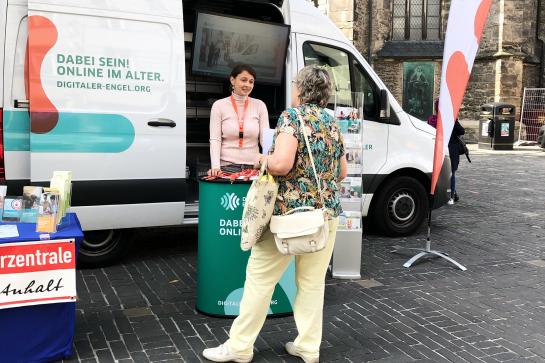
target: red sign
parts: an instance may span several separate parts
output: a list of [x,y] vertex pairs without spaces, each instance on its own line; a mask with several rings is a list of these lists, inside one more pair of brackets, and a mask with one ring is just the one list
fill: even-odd
[[7,308],[19,306],[74,301],[76,296],[75,271],[76,256],[74,239],[43,241],[0,244],[0,308]]

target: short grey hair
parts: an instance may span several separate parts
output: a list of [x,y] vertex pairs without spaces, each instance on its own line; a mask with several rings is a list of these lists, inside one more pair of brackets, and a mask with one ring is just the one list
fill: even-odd
[[314,103],[323,107],[327,105],[331,94],[331,82],[329,74],[324,68],[317,65],[310,65],[301,69],[294,80],[296,86],[299,91],[299,101],[302,103]]

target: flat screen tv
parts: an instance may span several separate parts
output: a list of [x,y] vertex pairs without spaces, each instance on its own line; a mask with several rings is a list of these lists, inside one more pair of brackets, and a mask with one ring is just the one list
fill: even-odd
[[277,85],[281,83],[283,75],[290,29],[288,25],[264,22],[203,12],[198,12],[193,38],[192,73],[196,75],[201,75],[226,78],[236,64],[244,63],[250,65],[257,71],[256,83],[260,83]]

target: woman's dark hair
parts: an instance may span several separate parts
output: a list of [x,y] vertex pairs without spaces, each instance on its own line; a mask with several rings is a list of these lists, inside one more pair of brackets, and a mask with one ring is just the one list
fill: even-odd
[[257,77],[256,76],[256,72],[253,67],[247,64],[237,64],[232,70],[230,76],[231,77],[235,78],[241,73],[245,71],[252,75],[255,81]]

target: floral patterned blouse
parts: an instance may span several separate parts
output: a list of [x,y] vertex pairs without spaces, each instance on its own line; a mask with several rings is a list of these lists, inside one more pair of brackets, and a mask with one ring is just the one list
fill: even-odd
[[338,182],[340,174],[340,159],[344,154],[343,140],[335,118],[328,113],[322,108],[315,104],[304,104],[294,108],[289,108],[281,114],[278,121],[270,153],[274,151],[276,139],[280,133],[286,133],[295,136],[298,140],[298,146],[294,165],[291,171],[285,176],[276,177],[279,187],[278,194],[273,214],[280,215],[285,213],[294,208],[305,206],[314,206],[318,209],[322,207],[312,166],[296,110],[301,114],[306,125],[306,131],[312,151],[316,169],[322,184],[323,199],[327,208],[331,210],[333,218],[337,216],[342,212],[340,204]]

